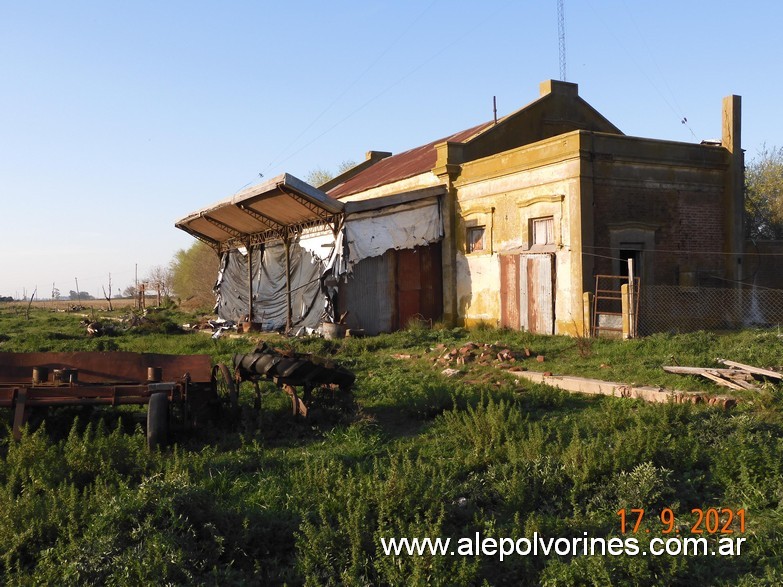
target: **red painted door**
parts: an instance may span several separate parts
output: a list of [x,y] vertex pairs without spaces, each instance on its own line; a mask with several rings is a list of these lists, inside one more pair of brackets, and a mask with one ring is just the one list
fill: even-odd
[[500,288],[501,308],[501,326],[506,328],[517,329],[521,328],[520,312],[519,255],[500,255],[500,274],[501,284]]

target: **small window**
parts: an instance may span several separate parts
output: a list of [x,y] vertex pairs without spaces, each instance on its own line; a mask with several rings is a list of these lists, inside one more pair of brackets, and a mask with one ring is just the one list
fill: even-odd
[[535,246],[554,245],[554,226],[553,217],[546,217],[548,218],[532,219],[532,244]]
[[470,253],[484,250],[484,246],[485,226],[477,226],[467,228],[467,252]]

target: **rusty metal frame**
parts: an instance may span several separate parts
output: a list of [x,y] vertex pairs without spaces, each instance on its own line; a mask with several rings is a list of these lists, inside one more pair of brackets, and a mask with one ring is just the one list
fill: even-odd
[[98,405],[114,407],[120,405],[143,405],[148,404],[153,393],[166,392],[170,403],[186,402],[188,398],[188,380],[168,383],[155,383],[143,385],[89,385],[67,384],[57,386],[52,384],[6,387],[0,387],[0,408],[9,408],[13,410],[13,437],[18,441],[22,435],[21,427],[26,423],[30,409],[37,407],[50,407]]
[[[187,415],[191,400],[206,399],[217,394],[211,375],[211,361],[207,355],[164,355],[126,352],[86,352],[67,353],[0,353],[0,407],[13,409],[13,437],[19,440],[31,409],[36,407],[146,405],[153,394],[166,393],[170,404],[183,404]],[[59,364],[61,371],[70,373],[67,383],[58,379],[53,372],[50,380],[47,371]],[[167,381],[159,381],[164,371],[168,371]],[[79,381],[75,373],[82,373],[83,380]],[[191,376],[190,370],[194,370],[195,382]],[[156,361],[161,366],[151,367]],[[40,379],[41,371],[47,374]]]
[[267,224],[271,226],[269,230],[274,230],[279,233],[283,233],[287,227],[262,213],[254,209],[247,204],[243,203],[238,203],[237,208],[255,219]]
[[335,233],[337,231],[337,227],[344,213],[336,213],[330,212],[324,208],[295,192],[285,188],[283,184],[277,184],[280,191],[284,193],[316,215],[320,220],[320,222],[314,220],[301,223],[295,226],[300,229],[325,224],[330,226]]
[[[622,317],[622,308],[620,312],[601,311],[598,304],[602,301],[622,306],[622,295],[620,290],[611,288],[601,287],[601,280],[613,280],[619,282],[621,287],[623,282],[630,283],[628,275],[606,275],[602,274],[595,276],[595,290],[592,311],[592,331],[594,337],[599,337],[599,331],[619,332],[622,333],[624,329],[615,327],[599,326],[599,315],[618,316]],[[638,327],[639,309],[639,305],[640,277],[634,277],[632,286],[636,292],[634,308],[630,308]]]
[[291,225],[284,225],[283,230],[271,229],[260,232],[249,234],[243,234],[227,240],[218,246],[219,252],[224,252],[232,250],[242,246],[246,247],[249,246],[267,243],[274,240],[283,240],[310,228],[316,228],[322,226],[327,226],[335,233],[339,232],[342,222],[343,214],[329,214],[326,218],[319,218]]
[[198,240],[209,246],[215,250],[221,253],[221,245],[219,241],[212,239],[201,234],[195,231],[184,225],[178,224],[175,226],[183,230]]
[[221,230],[234,237],[240,239],[246,236],[245,234],[232,226],[228,225],[221,221],[214,218],[207,214],[202,214],[201,217],[208,222],[212,224]]

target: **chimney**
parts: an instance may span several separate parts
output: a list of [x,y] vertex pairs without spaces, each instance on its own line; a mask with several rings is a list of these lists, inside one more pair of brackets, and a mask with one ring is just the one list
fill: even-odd
[[724,191],[724,227],[726,238],[724,247],[727,263],[727,278],[737,281],[741,281],[743,277],[742,258],[744,247],[744,155],[741,145],[741,97],[736,95],[724,97],[722,107],[722,146],[728,151],[729,165],[725,178]]
[[393,154],[390,152],[386,152],[370,150],[366,152],[366,161],[376,162],[380,160],[391,156]]
[[550,94],[554,94],[571,97],[578,97],[578,84],[574,83],[549,79],[540,83],[540,96],[542,97]]

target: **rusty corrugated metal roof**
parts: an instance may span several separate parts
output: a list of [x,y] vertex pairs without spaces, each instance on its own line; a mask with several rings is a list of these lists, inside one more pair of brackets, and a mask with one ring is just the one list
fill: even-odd
[[436,145],[446,141],[457,142],[462,142],[492,125],[490,121],[462,131],[449,136],[381,160],[364,171],[336,186],[327,192],[330,197],[339,198],[393,182],[409,178],[432,170],[436,163],[437,158]]

